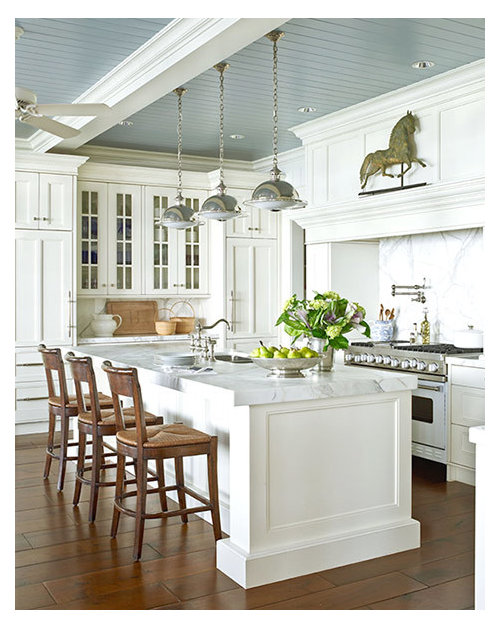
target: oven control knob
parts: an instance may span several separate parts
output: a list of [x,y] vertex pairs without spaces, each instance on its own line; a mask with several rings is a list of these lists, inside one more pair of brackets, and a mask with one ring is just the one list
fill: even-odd
[[406,369],[408,369],[410,366],[410,361],[408,360],[403,360],[401,363],[401,368]]
[[383,363],[387,365],[391,364],[391,357],[389,356],[384,356],[383,359]]
[[417,359],[413,358],[414,359],[410,359],[409,363],[411,368],[416,368],[418,363]]
[[428,367],[428,369],[430,372],[434,372],[438,371],[439,367],[437,363],[430,363]]
[[361,362],[361,355],[355,355],[354,358],[354,362],[357,363]]
[[364,354],[361,354],[360,358],[361,362],[366,362],[367,358],[367,354],[366,353],[362,353]]
[[375,360],[375,356],[372,354],[367,354],[366,358],[366,362],[371,363],[373,363]]
[[425,370],[426,366],[426,363],[422,361],[418,361],[417,364],[417,369],[420,370]]
[[348,353],[344,355],[345,361],[346,362],[351,362],[353,358],[353,354],[349,353]]
[[390,360],[391,367],[397,367],[401,364],[400,363],[399,359],[395,358],[394,358]]
[[375,358],[375,362],[378,364],[382,363],[383,361],[383,356],[381,355],[377,355]]

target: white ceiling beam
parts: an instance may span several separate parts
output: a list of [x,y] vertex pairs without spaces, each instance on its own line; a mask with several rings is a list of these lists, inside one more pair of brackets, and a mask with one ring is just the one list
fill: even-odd
[[186,83],[219,62],[228,58],[235,53],[284,23],[290,18],[179,18],[169,24],[73,102],[78,103],[106,103],[112,110],[97,118],[91,119],[82,117],[62,118],[65,124],[80,129],[80,135],[65,140],[39,130],[29,139],[33,151],[45,152],[56,146],[61,151],[70,151],[86,143],[181,85]]

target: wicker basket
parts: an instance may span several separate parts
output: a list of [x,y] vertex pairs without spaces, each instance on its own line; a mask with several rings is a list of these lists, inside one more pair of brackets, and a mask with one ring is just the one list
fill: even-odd
[[[176,333],[177,329],[177,322],[170,318],[170,320],[161,320],[155,321],[155,328],[158,335],[171,335]],[[171,308],[161,308],[160,310],[166,310],[172,313]]]
[[174,307],[179,304],[186,304],[191,310],[194,315],[190,317],[182,316],[172,316],[169,321],[176,322],[176,334],[188,334],[193,331],[195,322],[195,314],[194,309],[188,301],[184,300],[177,301],[169,308],[174,315]]

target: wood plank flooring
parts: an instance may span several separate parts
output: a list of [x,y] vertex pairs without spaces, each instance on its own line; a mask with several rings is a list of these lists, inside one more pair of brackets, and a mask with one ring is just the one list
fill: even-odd
[[113,488],[102,489],[95,525],[88,525],[88,487],[83,487],[80,507],[72,507],[75,465],[69,463],[64,491],[57,493],[55,462],[48,481],[42,481],[45,435],[23,435],[16,438],[16,609],[85,610],[125,609],[226,610],[336,610],[359,609],[392,610],[448,610],[473,609],[474,535],[474,488],[457,482],[446,483],[424,465],[415,463],[413,483],[413,516],[421,522],[422,546],[417,549],[251,589],[246,591],[215,568],[215,547],[211,526],[194,515],[186,526],[176,519],[146,521],[142,562],[132,562],[133,519],[122,515],[117,539],[111,540],[109,536]]

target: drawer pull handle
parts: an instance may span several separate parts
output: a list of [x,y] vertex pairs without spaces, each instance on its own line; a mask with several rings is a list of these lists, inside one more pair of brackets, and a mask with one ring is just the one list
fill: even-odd
[[43,363],[21,363],[16,365],[19,367],[26,367],[39,366],[43,366]]
[[18,398],[17,402],[18,401],[35,401],[42,400],[46,400],[49,398],[46,396],[42,396],[44,397],[32,397]]
[[436,391],[438,392],[442,390],[441,389],[439,386],[432,386],[420,384],[418,385],[418,389],[423,389],[427,390]]

